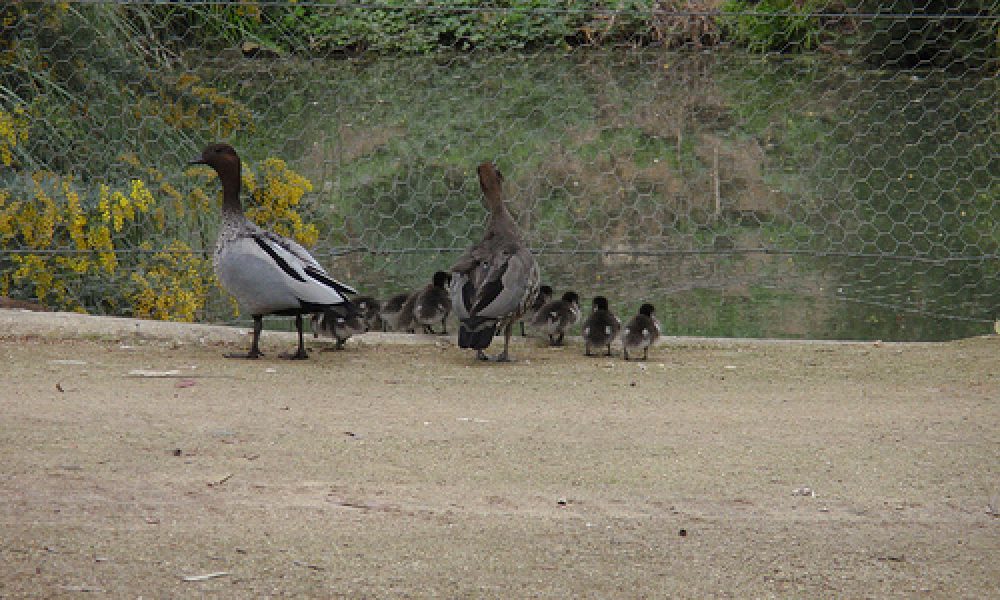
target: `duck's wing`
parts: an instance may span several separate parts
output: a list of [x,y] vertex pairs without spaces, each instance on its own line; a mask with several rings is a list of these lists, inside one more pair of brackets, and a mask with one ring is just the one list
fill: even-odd
[[[357,290],[350,286],[331,277],[308,251],[302,246],[293,240],[265,230],[261,230],[254,235],[258,244],[267,251],[267,247],[278,250],[277,255],[283,259],[290,265],[294,263],[300,268],[302,274],[322,285],[332,289],[346,299],[346,294],[358,294]],[[289,254],[294,260],[290,262],[282,256],[283,252]]]
[[498,255],[487,267],[481,283],[477,288],[473,303],[469,311],[472,316],[503,318],[515,313],[523,312],[536,290],[539,277],[537,263],[526,248],[518,248],[509,253],[505,252]]
[[293,241],[266,231],[254,231],[234,241],[234,250],[247,256],[256,265],[270,265],[269,273],[261,273],[261,281],[271,285],[281,285],[294,295],[304,306],[313,305],[322,306],[348,303],[347,294],[357,293],[353,288],[330,277],[307,251],[300,245]]

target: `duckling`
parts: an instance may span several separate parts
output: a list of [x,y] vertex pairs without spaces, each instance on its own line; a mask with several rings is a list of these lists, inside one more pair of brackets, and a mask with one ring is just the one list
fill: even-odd
[[434,273],[432,282],[412,297],[412,306],[404,310],[404,314],[412,315],[410,324],[414,327],[421,325],[425,333],[435,334],[432,325],[440,321],[442,328],[442,335],[447,334],[446,321],[451,311],[452,303],[448,287],[451,281],[451,274],[441,271]]
[[592,312],[584,324],[582,330],[586,348],[585,355],[591,356],[591,346],[607,346],[606,356],[611,356],[611,344],[617,336],[621,327],[621,321],[610,311],[608,300],[602,296],[597,296],[593,299]]
[[625,360],[629,360],[629,351],[643,349],[643,360],[647,360],[649,347],[655,344],[661,333],[660,324],[654,316],[654,305],[645,302],[640,308],[638,314],[632,318],[624,328],[622,333],[623,355]]
[[357,296],[353,302],[365,325],[365,331],[377,330],[381,328],[380,305],[376,298],[369,296]]
[[399,331],[403,330],[400,321],[401,314],[404,306],[412,294],[412,292],[404,292],[392,296],[381,305],[380,312],[380,316],[383,326],[383,331]]
[[331,310],[326,310],[320,313],[313,314],[311,320],[314,338],[324,335],[336,339],[335,351],[343,349],[345,343],[351,336],[366,332],[367,328],[360,312],[356,310],[348,312]]
[[502,189],[502,175],[494,164],[486,162],[479,165],[478,171],[483,203],[489,213],[483,239],[470,246],[462,257],[451,267],[452,280],[450,289],[453,308],[460,323],[458,341],[459,347],[475,349],[478,360],[490,360],[483,350],[491,344],[495,332],[501,328],[504,332],[504,349],[493,360],[500,362],[509,361],[509,345],[513,323],[523,315],[535,298],[539,284],[539,271],[537,263],[504,201]]
[[[543,306],[551,301],[554,292],[552,287],[548,285],[541,285],[535,298],[527,312],[533,318]],[[526,336],[524,319],[520,320],[520,332],[522,337]]]
[[216,143],[208,146],[190,163],[211,166],[218,175],[223,189],[222,218],[213,258],[215,272],[222,287],[231,294],[253,319],[253,336],[250,350],[245,354],[234,354],[229,357],[255,359],[263,356],[259,348],[263,315],[294,316],[298,337],[297,352],[287,357],[295,359],[308,359],[304,344],[302,315],[333,309],[354,310],[347,295],[357,293],[355,289],[330,277],[314,258],[297,242],[261,228],[246,218],[240,198],[241,176],[241,161],[231,145]]
[[550,346],[559,346],[563,344],[565,332],[579,321],[581,314],[579,302],[579,296],[576,292],[568,291],[558,300],[548,302],[536,312],[530,324],[548,334]]

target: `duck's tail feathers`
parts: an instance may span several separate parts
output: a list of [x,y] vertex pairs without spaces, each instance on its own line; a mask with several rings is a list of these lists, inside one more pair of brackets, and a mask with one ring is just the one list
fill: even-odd
[[496,319],[481,317],[471,317],[460,321],[458,338],[459,348],[486,349],[492,341],[496,331],[498,322]]

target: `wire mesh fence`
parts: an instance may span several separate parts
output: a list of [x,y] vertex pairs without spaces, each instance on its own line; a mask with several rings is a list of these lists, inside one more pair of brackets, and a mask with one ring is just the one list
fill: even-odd
[[669,333],[714,335],[907,339],[939,339],[988,332],[1000,311],[997,15],[984,3],[951,3],[942,9],[870,11],[788,2],[785,10],[766,12],[754,3],[706,2],[633,2],[628,10],[571,2],[543,9],[533,5],[283,2],[14,2],[0,9],[0,294],[61,309],[173,319],[233,322],[238,310],[215,283],[210,260],[218,218],[218,183],[213,173],[185,164],[209,141],[230,141],[243,156],[245,203],[252,218],[304,243],[333,274],[378,297],[423,285],[476,238],[484,219],[474,167],[483,160],[495,160],[503,172],[511,207],[538,257],[545,283],[583,296],[606,295],[623,315],[651,301]]

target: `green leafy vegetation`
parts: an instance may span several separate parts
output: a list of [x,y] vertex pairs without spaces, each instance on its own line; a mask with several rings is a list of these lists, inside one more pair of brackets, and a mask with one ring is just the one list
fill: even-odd
[[[260,190],[247,192],[262,222],[288,226],[346,279],[380,296],[420,284],[476,234],[482,215],[473,167],[481,160],[496,160],[504,171],[514,210],[555,285],[620,291],[625,314],[648,288],[663,312],[673,331],[692,334],[862,337],[865,326],[885,337],[963,335],[996,315],[997,262],[972,258],[997,254],[997,197],[993,91],[987,84],[952,89],[942,74],[926,77],[905,71],[874,71],[845,53],[833,61],[806,50],[829,42],[842,48],[865,28],[830,29],[811,3],[732,3],[723,39],[760,52],[665,50],[673,30],[648,1],[623,5],[624,13],[587,12],[575,1],[545,12],[538,3],[449,4],[450,10],[431,10],[399,2],[375,9],[257,4],[17,4],[0,7],[5,34],[0,40],[0,225],[5,248],[38,251],[34,258],[0,260],[7,292],[65,299],[64,307],[162,317],[227,319],[233,308],[213,290],[205,262],[215,228],[214,179],[185,170],[184,162],[207,140],[224,139],[239,147],[249,171],[261,173]],[[99,258],[110,251],[103,238],[77,244],[88,260],[55,261],[43,256],[73,246],[74,214],[110,231],[113,249],[140,248],[103,280]],[[156,200],[118,233],[100,209],[101,185],[135,205],[133,181],[140,181]],[[91,273],[86,289],[58,290],[59,273]],[[180,286],[204,291],[165,305],[154,292]],[[815,259],[828,255],[893,255],[884,261]],[[818,300],[840,286],[848,303],[830,305]],[[921,318],[919,312],[967,316],[970,321]],[[286,158],[291,166],[276,168],[271,156]]]

